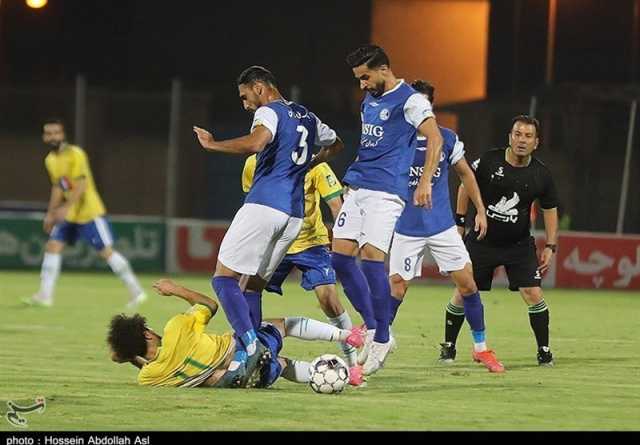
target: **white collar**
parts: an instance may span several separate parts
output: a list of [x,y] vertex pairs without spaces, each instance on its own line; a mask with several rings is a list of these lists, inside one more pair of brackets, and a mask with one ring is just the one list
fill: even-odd
[[404,83],[404,79],[398,79],[398,82],[396,86],[395,86],[391,89],[381,95],[380,97],[382,97],[395,91]]

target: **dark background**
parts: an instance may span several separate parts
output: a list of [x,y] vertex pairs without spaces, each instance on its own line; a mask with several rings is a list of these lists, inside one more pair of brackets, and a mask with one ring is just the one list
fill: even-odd
[[[41,162],[44,149],[39,141],[41,118],[56,113],[69,121],[68,135],[73,135],[73,88],[76,75],[83,74],[89,83],[86,149],[91,156],[97,183],[111,213],[164,214],[165,178],[170,79],[180,77],[184,91],[181,120],[177,216],[229,219],[240,203],[239,175],[243,159],[205,154],[199,151],[189,127],[195,123],[212,128],[218,137],[233,137],[247,130],[249,120],[237,99],[235,79],[241,70],[252,64],[266,65],[277,75],[283,94],[290,97],[293,85],[301,92],[298,99],[315,111],[344,137],[349,149],[333,164],[339,175],[354,156],[359,136],[359,91],[343,58],[352,48],[370,41],[372,0],[304,2],[284,0],[269,3],[192,1],[186,2],[50,0],[43,10],[30,10],[22,0],[3,0],[0,6],[0,136],[2,160],[37,165],[27,187],[6,162],[2,162],[0,200],[47,201],[48,185]],[[612,231],[615,225],[630,101],[638,96],[640,46],[632,38],[638,19],[633,13],[637,0],[558,0],[557,27],[553,84],[545,84],[548,1],[538,0],[492,0],[490,13],[486,100],[440,108],[458,114],[459,131],[472,159],[488,148],[505,143],[511,116],[527,111],[532,94],[539,98],[538,114],[544,126],[542,148],[538,155],[550,165],[558,179],[563,210],[571,214],[574,229]],[[640,200],[631,193],[625,231],[640,232]],[[609,196],[596,216],[585,192]],[[631,191],[640,187],[637,174],[640,156],[634,156]]]

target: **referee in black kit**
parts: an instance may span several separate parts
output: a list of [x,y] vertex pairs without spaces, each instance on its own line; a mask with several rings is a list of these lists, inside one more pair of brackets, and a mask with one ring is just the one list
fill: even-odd
[[[490,291],[495,268],[501,265],[505,266],[511,291],[519,291],[528,308],[530,323],[536,338],[538,348],[537,361],[540,366],[553,366],[553,357],[549,347],[549,312],[541,287],[542,273],[547,269],[556,250],[558,228],[557,195],[554,183],[549,169],[531,154],[538,148],[540,125],[537,119],[524,115],[513,118],[508,148],[489,150],[472,164],[487,213],[488,229],[484,239],[478,241],[476,232],[470,231],[465,240],[473,265],[474,278],[480,291]],[[446,311],[445,341],[442,353],[448,347],[455,349],[455,342],[464,318],[463,302],[459,295],[454,295]],[[537,199],[543,212],[546,237],[546,244],[538,262],[535,241],[530,232],[532,203]],[[458,191],[456,223],[463,235],[469,199],[461,184]]]

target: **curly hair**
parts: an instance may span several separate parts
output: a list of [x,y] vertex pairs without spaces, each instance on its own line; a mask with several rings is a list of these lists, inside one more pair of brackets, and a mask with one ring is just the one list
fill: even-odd
[[147,345],[144,333],[147,329],[146,318],[138,314],[129,317],[124,314],[118,314],[111,319],[107,341],[115,353],[123,360],[132,360],[137,356],[144,356],[147,351]]

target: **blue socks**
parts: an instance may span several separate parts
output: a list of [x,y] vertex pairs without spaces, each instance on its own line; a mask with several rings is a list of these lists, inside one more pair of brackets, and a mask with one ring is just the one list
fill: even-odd
[[260,292],[245,290],[244,295],[248,305],[253,328],[257,331],[259,329],[262,321],[262,308],[261,303],[262,295]]
[[347,297],[353,306],[361,316],[365,323],[368,329],[376,329],[377,325],[376,320],[374,317],[369,288],[367,281],[362,271],[357,265],[355,257],[344,255],[332,251],[332,264],[336,272],[338,278],[341,282]]
[[394,296],[390,294],[389,297],[389,311],[390,315],[389,324],[392,325],[396,317],[399,308],[403,301],[403,299],[398,299],[394,297]]
[[483,306],[481,301],[479,292],[476,292],[467,296],[463,296],[464,314],[471,328],[474,341],[475,344],[485,343],[485,330]]
[[390,287],[388,279],[388,275],[383,261],[361,260],[362,267],[362,271],[366,277],[368,283],[371,290],[371,300],[376,321],[376,328],[374,340],[379,343],[385,343],[389,341],[389,330],[390,318],[389,303]]
[[212,280],[212,286],[221,304],[229,322],[245,348],[248,355],[252,355],[256,349],[256,334],[254,330],[250,314],[250,310],[245,297],[241,291],[237,280],[230,277],[214,277]]

